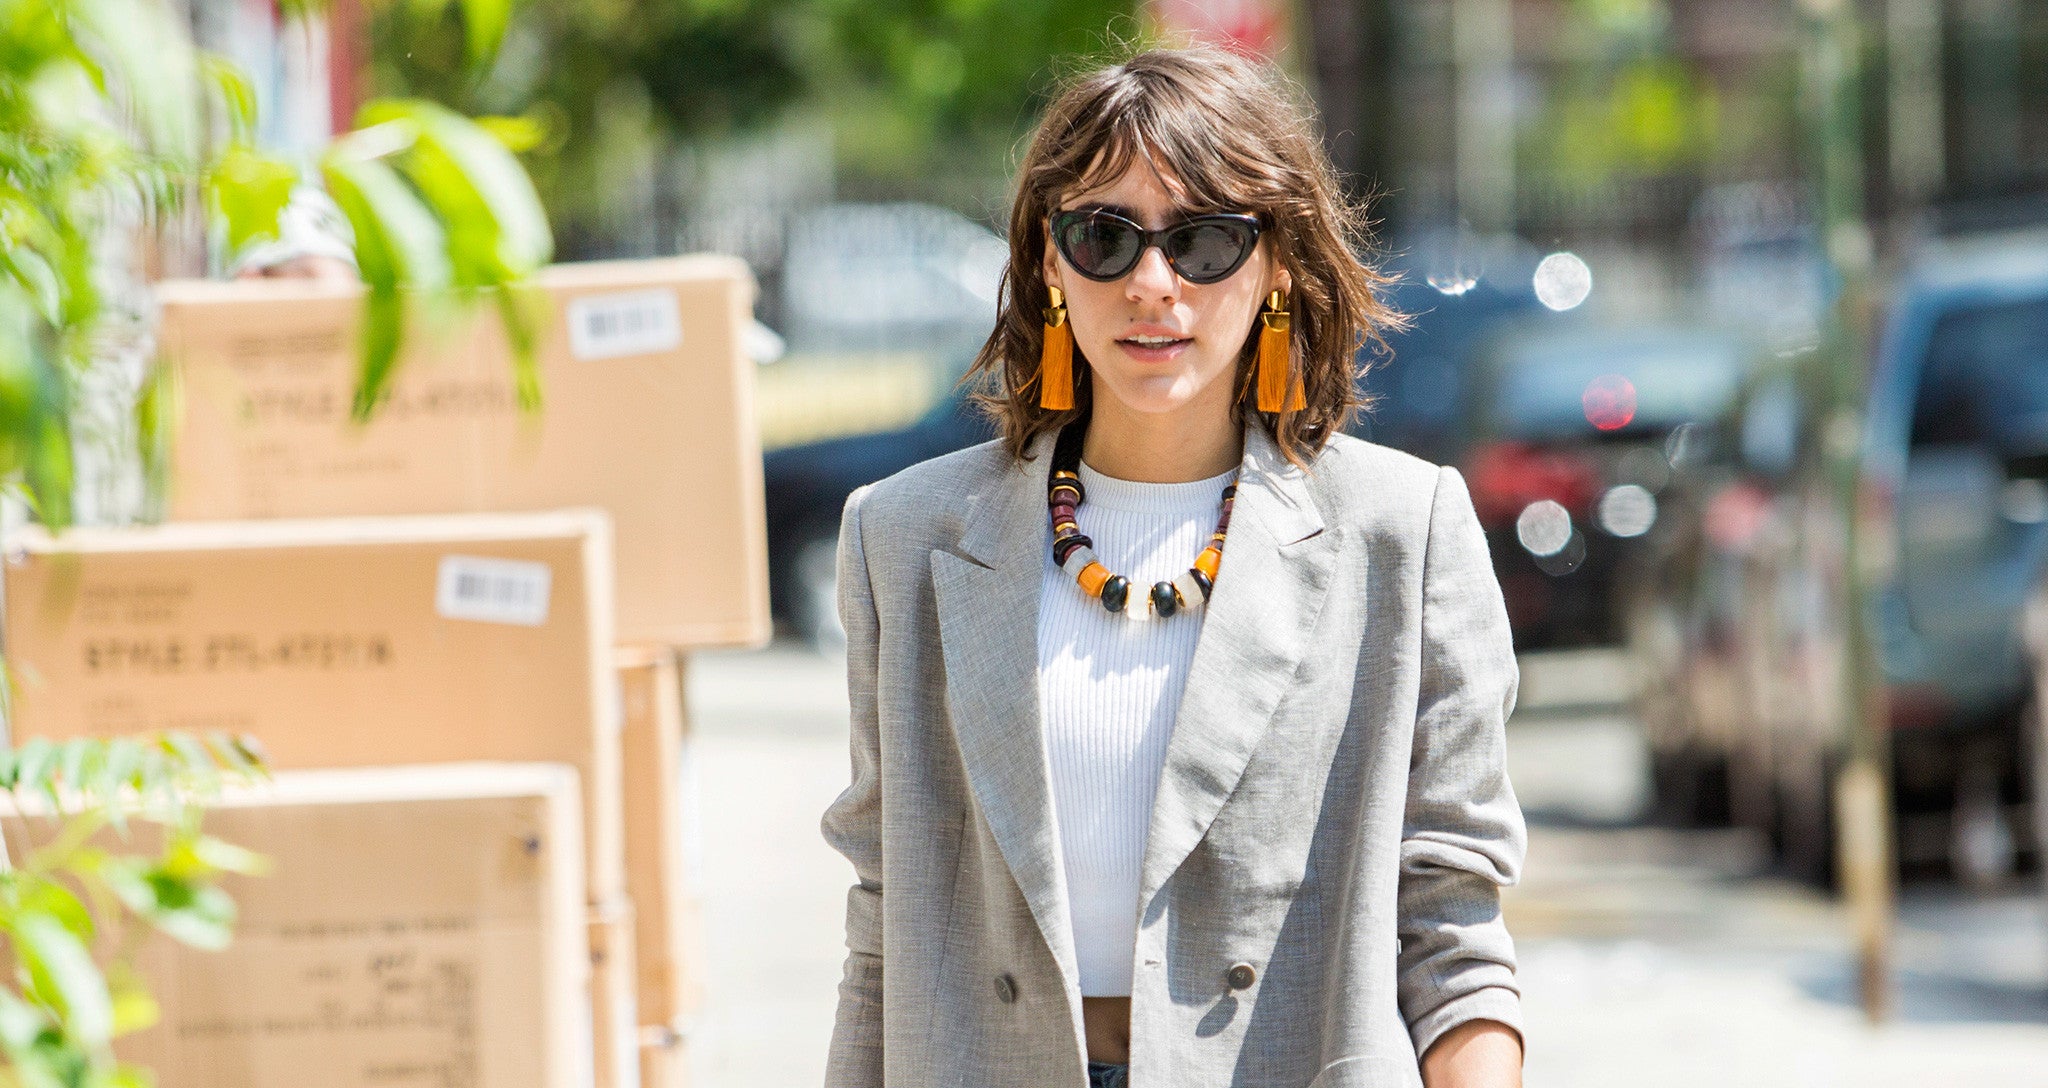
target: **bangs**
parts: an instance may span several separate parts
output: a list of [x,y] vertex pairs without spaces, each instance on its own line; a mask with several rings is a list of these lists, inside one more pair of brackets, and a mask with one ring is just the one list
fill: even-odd
[[1172,192],[1174,182],[1181,188],[1176,198],[1181,210],[1195,214],[1222,211],[1269,211],[1258,194],[1257,175],[1234,176],[1226,163],[1245,160],[1229,152],[1237,149],[1218,146],[1216,135],[1225,121],[1187,95],[1167,93],[1178,88],[1158,87],[1143,95],[1106,94],[1100,110],[1091,113],[1106,120],[1076,134],[1071,154],[1062,157],[1066,182],[1045,195],[1048,208],[1065,195],[1110,186],[1135,164],[1142,162],[1162,175],[1162,183]]

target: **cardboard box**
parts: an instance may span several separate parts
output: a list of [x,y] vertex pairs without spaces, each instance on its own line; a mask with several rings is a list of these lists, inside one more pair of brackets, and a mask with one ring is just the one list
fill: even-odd
[[6,653],[19,683],[11,723],[14,738],[100,736],[166,729],[224,729],[254,734],[278,769],[482,760],[564,762],[578,768],[587,802],[589,893],[594,903],[623,895],[618,696],[612,659],[608,525],[601,510],[535,514],[191,524],[16,534],[4,562]]
[[[593,1082],[578,776],[563,764],[471,765],[279,773],[273,783],[231,788],[203,817],[207,833],[269,856],[273,867],[267,874],[223,878],[239,912],[233,942],[221,951],[201,951],[152,933],[139,946],[138,964],[162,1011],[156,1026],[116,1039],[116,1055],[154,1070],[159,1088],[359,1088],[364,1085],[472,1085],[478,1088],[585,1088]],[[55,835],[57,824],[9,806],[0,823],[15,858]],[[157,828],[135,823],[132,851],[161,849]]]
[[589,943],[596,1088],[641,1088],[639,1016],[637,1012],[634,937],[634,909],[628,901],[616,900],[591,907],[589,919]]
[[623,723],[624,800],[628,894],[635,906],[639,973],[638,999],[642,1025],[677,1025],[700,1008],[703,944],[698,906],[701,881],[701,837],[693,749],[683,705],[683,660],[673,649],[644,647],[622,647],[616,652]]
[[160,349],[181,374],[183,411],[171,451],[169,513],[176,520],[516,511],[594,505],[613,514],[617,545],[617,640],[691,646],[759,646],[769,637],[763,483],[751,361],[741,347],[755,292],[751,273],[737,258],[706,256],[556,265],[537,275],[547,321],[538,345],[545,407],[534,417],[516,409],[506,337],[490,306],[437,334],[420,320],[388,396],[366,430],[348,421],[356,379],[360,289],[281,280],[231,283],[183,281],[161,285]]
[[690,1057],[692,1053],[690,1040],[684,1035],[667,1034],[643,1043],[641,1053],[641,1075],[644,1088],[687,1088],[692,1082]]

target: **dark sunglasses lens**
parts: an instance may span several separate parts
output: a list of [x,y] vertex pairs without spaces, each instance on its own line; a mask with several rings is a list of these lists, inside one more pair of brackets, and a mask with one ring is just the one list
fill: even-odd
[[1206,222],[1190,224],[1172,233],[1167,240],[1166,249],[1171,262],[1184,278],[1197,283],[1213,282],[1230,274],[1245,257],[1253,241],[1252,232],[1243,224],[1223,222]]
[[1110,279],[1120,275],[1136,263],[1140,248],[1139,236],[1128,224],[1100,215],[1062,217],[1058,238],[1060,247],[1070,264],[1085,275]]

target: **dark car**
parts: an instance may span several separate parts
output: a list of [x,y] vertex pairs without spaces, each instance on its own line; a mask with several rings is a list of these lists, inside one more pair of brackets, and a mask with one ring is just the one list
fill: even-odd
[[1492,550],[1519,648],[1614,642],[1619,636],[1614,579],[1656,517],[1656,494],[1668,477],[1674,441],[1683,442],[1688,427],[1723,413],[1756,350],[1735,330],[1701,324],[1670,323],[1613,325],[1578,320],[1566,323],[1511,323],[1497,330],[1477,353],[1467,392],[1468,438],[1459,461]]
[[836,608],[836,544],[843,503],[856,487],[881,479],[915,463],[995,438],[994,427],[972,409],[965,386],[957,385],[929,411],[910,426],[895,430],[846,436],[773,450],[764,455],[764,466],[771,609],[781,627],[820,648],[844,643]]
[[1440,463],[1456,463],[1468,437],[1466,388],[1475,350],[1500,323],[1513,320],[1561,320],[1538,303],[1521,260],[1471,283],[1459,282],[1446,289],[1435,285],[1416,259],[1396,269],[1401,278],[1382,296],[1390,306],[1413,317],[1409,330],[1388,334],[1389,356],[1369,346],[1362,356],[1370,365],[1359,387],[1374,403],[1349,429],[1354,435]]

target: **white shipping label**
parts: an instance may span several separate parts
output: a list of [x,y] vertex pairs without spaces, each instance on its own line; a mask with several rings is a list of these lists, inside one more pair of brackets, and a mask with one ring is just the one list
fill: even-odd
[[536,626],[547,620],[551,585],[551,568],[543,562],[484,557],[450,555],[442,557],[438,572],[436,608],[441,616],[456,619]]
[[673,291],[656,289],[582,296],[571,301],[567,308],[571,349],[576,358],[590,360],[673,351],[683,343],[678,301]]

